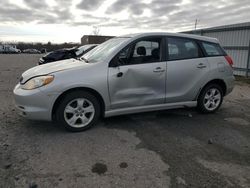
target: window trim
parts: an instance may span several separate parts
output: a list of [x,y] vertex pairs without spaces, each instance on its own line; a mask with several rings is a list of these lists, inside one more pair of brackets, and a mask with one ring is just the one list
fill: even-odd
[[[183,60],[195,59],[204,58],[205,56],[205,55],[202,48],[201,47],[199,43],[199,40],[191,38],[186,37],[172,36],[167,36],[166,39],[166,43],[167,61],[176,61]],[[198,49],[199,57],[187,58],[172,59],[170,60],[169,57],[169,52],[168,43],[169,45],[168,40],[170,38],[175,38],[180,39],[189,40],[195,43]]]
[[[141,64],[149,64],[154,63],[165,62],[167,58],[165,57],[167,57],[166,48],[166,43],[165,36],[159,35],[155,35],[151,36],[147,36],[139,38],[131,42],[123,48],[117,53],[116,54],[110,61],[109,63],[109,67],[116,67],[114,61],[117,61],[118,54],[125,49],[130,46],[135,46],[136,43],[140,41],[156,38],[162,39],[161,40],[161,47],[160,45],[161,51],[161,57],[159,61],[153,62],[141,63],[127,64],[123,64],[117,65],[117,67],[120,66],[136,65]],[[130,53],[132,53],[131,51],[130,49]]]

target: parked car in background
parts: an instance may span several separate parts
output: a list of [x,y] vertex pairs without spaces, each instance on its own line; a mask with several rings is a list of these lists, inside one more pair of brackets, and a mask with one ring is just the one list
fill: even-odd
[[41,54],[41,52],[39,50],[35,49],[26,49],[22,51],[23,53],[32,54]]
[[50,65],[37,66],[28,70],[22,74],[20,81],[14,89],[14,96],[17,108],[23,116],[30,119],[43,120],[50,120],[54,119],[70,131],[80,131],[85,130],[96,124],[100,116],[106,117],[125,114],[167,109],[187,107],[197,107],[203,113],[212,113],[218,110],[222,103],[223,97],[232,91],[234,78],[232,69],[233,61],[227,54],[220,45],[217,39],[193,35],[166,33],[145,33],[141,34],[127,35],[111,39],[101,44],[83,56],[79,59],[72,59],[56,62]]
[[40,65],[53,62],[66,59],[74,58],[76,57],[75,52],[75,48],[72,48],[68,49],[61,49],[50,52],[45,55],[39,59],[39,60],[38,64]]
[[82,55],[86,53],[98,45],[94,44],[88,44],[90,45],[79,46],[81,47],[70,48],[62,49],[53,51],[47,54],[39,59],[39,63],[38,64],[40,65],[57,61],[62,60],[73,58],[77,58],[82,56]]
[[10,54],[14,54],[21,53],[21,50],[16,48],[16,46],[15,45],[11,45],[7,44],[5,45],[0,45],[0,53]]

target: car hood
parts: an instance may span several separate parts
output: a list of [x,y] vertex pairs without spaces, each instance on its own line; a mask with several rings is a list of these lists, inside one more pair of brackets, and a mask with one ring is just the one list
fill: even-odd
[[26,82],[29,79],[37,76],[50,74],[56,72],[62,71],[70,69],[73,69],[81,67],[88,65],[88,64],[82,61],[74,59],[66,59],[68,60],[57,61],[52,63],[36,66],[30,69],[29,69],[22,74],[22,77],[20,81],[22,83]]

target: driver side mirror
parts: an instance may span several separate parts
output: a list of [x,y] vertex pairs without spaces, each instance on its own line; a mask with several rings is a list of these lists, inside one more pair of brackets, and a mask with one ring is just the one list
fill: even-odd
[[122,65],[122,61],[120,57],[118,56],[117,56],[113,58],[109,64],[109,67],[115,67],[113,68],[118,67],[121,65]]
[[122,53],[121,51],[118,57],[119,59],[126,58],[126,51],[122,51]]
[[129,50],[130,49],[126,47],[126,48],[120,51],[111,61],[109,65],[109,67],[119,67],[119,66],[127,64],[128,59],[127,58]]

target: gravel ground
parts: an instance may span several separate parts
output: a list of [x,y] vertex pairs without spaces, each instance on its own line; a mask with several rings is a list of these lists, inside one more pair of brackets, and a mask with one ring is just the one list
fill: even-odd
[[250,187],[250,86],[242,82],[237,82],[234,91],[226,97],[221,108],[217,113],[209,115],[198,114],[194,109],[183,109],[153,112],[114,117],[101,120],[99,124],[89,131],[78,133],[69,133],[57,125],[47,122],[28,121],[18,116],[14,108],[12,91],[22,72],[36,64],[40,55],[22,55],[0,55],[0,97],[1,101],[0,112],[1,125],[0,132],[0,187],[6,188],[11,187],[121,187],[216,187]]

